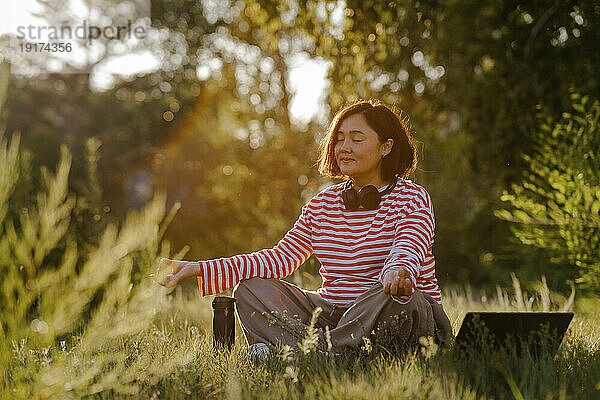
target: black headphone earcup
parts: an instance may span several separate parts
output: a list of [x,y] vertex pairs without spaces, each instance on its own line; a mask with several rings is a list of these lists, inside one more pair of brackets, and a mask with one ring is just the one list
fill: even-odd
[[374,185],[368,185],[360,190],[359,195],[358,193],[360,203],[364,208],[372,210],[377,208],[380,203],[381,199],[380,193]]
[[343,199],[346,210],[350,210],[353,211],[358,209],[360,205],[359,196],[355,189],[354,190],[353,188],[342,191],[342,199]]

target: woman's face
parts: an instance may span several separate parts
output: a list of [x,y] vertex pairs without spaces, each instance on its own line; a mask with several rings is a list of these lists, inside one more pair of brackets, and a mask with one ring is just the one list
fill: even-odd
[[368,124],[363,114],[359,113],[346,117],[339,126],[338,130],[335,134],[337,139],[335,143],[334,152],[336,161],[340,169],[341,173],[352,178],[369,182],[380,178],[381,163],[382,157],[390,152],[393,144],[393,139],[389,139],[384,143],[380,143],[378,135]]

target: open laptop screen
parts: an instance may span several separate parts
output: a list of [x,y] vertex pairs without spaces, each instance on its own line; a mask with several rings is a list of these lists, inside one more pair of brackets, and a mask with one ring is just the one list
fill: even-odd
[[460,347],[480,350],[485,342],[494,349],[512,342],[515,346],[517,353],[521,354],[525,343],[534,356],[539,355],[543,347],[555,355],[574,314],[570,312],[467,312],[456,339],[456,344]]

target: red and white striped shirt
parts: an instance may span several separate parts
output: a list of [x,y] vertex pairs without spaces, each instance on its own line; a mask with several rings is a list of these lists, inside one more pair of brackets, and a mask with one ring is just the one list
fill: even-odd
[[[441,305],[441,294],[435,274],[435,262],[432,250],[435,224],[432,200],[427,191],[421,186],[409,180],[399,178],[393,190],[384,196],[377,210],[368,210],[363,208],[353,211],[345,210],[341,194],[345,183],[333,185],[321,191],[302,207],[302,212],[295,224],[273,248],[260,250],[256,252],[211,260],[199,261],[201,272],[198,281],[202,296],[216,294],[233,287],[242,280],[256,277],[281,279],[291,274],[298,268],[314,253],[321,264],[319,272],[323,280],[322,287],[316,290],[323,298],[337,305],[347,306],[354,302],[356,298],[382,279],[386,270],[404,267],[410,272],[413,287],[431,295]],[[408,303],[410,296],[393,296],[397,302]]]

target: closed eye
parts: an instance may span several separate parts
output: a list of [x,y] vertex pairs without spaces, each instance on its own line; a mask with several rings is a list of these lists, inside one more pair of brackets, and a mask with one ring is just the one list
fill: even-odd
[[[336,137],[336,142],[340,142],[345,140],[344,139],[343,137],[338,137],[337,139]],[[361,139],[352,139],[352,141],[358,143],[364,141]]]

